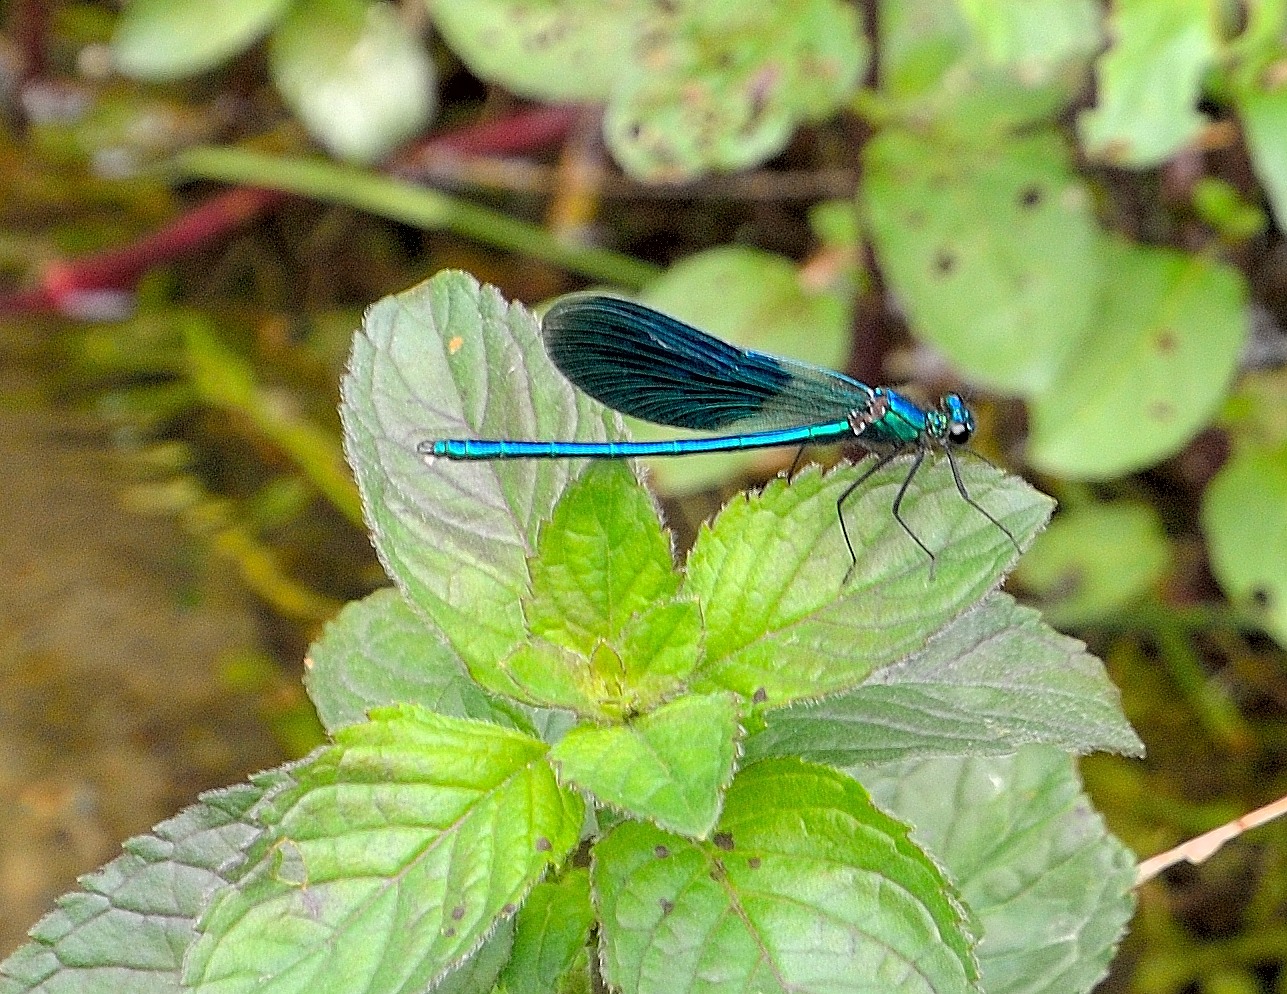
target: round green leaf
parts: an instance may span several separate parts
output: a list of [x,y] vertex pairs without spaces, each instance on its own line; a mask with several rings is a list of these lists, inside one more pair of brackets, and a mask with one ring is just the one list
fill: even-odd
[[1037,132],[986,144],[955,145],[892,128],[867,145],[865,199],[877,253],[886,278],[908,314],[914,331],[940,348],[965,374],[998,390],[1031,394],[1047,388],[1092,321],[1103,269],[1100,238],[1083,184],[1072,174],[1064,141],[1053,132]]
[[1057,515],[1016,569],[1015,577],[1024,588],[1042,598],[1042,610],[1053,624],[1066,628],[1092,624],[1144,595],[1161,578],[1170,558],[1170,548],[1154,510],[1147,505],[1119,503],[1115,504],[1093,504]]
[[1248,332],[1244,282],[1236,270],[1207,257],[1105,241],[1109,277],[1099,316],[1091,331],[1050,389],[1031,401],[1030,459],[1043,470],[1067,477],[1108,478],[1149,466],[1179,450],[1214,414],[1228,387]]
[[1287,444],[1269,448],[1249,448],[1235,455],[1212,480],[1203,503],[1203,526],[1208,538],[1213,571],[1230,598],[1261,615],[1267,628],[1281,644],[1287,645],[1287,514]]
[[210,68],[248,47],[274,24],[289,7],[293,0],[131,0],[122,12],[112,40],[113,55],[117,66],[123,73],[140,79],[159,80],[172,79],[194,74]]
[[551,102],[605,100],[628,62],[640,14],[632,3],[582,0],[429,0],[432,19],[451,48],[481,78],[492,80],[520,95]]
[[387,4],[353,0],[306,0],[296,5],[273,34],[270,49],[270,67],[279,90],[313,136],[338,157],[366,164],[378,160],[426,124],[434,106],[434,71],[426,51]]
[[835,112],[858,85],[866,66],[867,48],[854,7],[834,0],[743,0],[735,5],[679,5],[676,17],[662,21],[657,30],[640,33],[633,59],[617,83],[603,123],[607,142],[626,172],[643,178],[676,180],[711,170],[734,170],[757,164],[783,148],[799,123]]

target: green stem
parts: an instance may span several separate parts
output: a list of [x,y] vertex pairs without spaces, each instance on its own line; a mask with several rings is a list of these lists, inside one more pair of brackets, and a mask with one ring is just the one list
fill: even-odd
[[514,218],[502,212],[436,191],[321,159],[287,158],[230,147],[201,147],[184,151],[167,165],[178,177],[206,179],[283,191],[333,203],[340,203],[428,230],[447,230],[517,254],[527,255],[627,289],[638,289],[661,271],[655,266],[607,249],[566,243],[539,226]]

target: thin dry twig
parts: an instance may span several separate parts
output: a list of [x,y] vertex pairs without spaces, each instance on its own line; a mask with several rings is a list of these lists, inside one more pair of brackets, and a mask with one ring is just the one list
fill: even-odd
[[1137,869],[1136,886],[1149,881],[1166,869],[1181,862],[1197,865],[1207,860],[1227,842],[1254,828],[1287,814],[1287,795],[1279,799],[1169,850],[1141,862]]

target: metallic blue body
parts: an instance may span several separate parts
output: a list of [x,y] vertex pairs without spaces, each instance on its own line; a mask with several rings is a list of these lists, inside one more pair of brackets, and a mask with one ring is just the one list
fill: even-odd
[[[642,304],[601,294],[587,293],[564,296],[551,307],[542,321],[542,335],[549,357],[573,385],[616,411],[658,424],[722,434],[661,441],[598,442],[449,439],[422,442],[416,449],[422,456],[464,460],[653,457],[854,441],[880,456],[872,467],[842,494],[838,507],[865,479],[900,452],[914,452],[913,463],[893,503],[894,517],[933,561],[933,554],[905,523],[900,512],[903,495],[930,448],[944,449],[961,496],[1015,541],[1010,532],[967,494],[951,452],[968,441],[974,429],[973,416],[957,394],[946,394],[936,407],[925,409],[893,389],[869,386],[845,375],[814,365],[734,346]],[[851,556],[856,557],[841,515],[841,525]]]

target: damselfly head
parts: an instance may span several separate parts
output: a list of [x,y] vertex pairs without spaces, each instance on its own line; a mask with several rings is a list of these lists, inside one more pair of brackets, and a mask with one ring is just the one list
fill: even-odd
[[941,437],[947,442],[957,446],[965,445],[973,435],[975,428],[973,415],[959,395],[954,393],[943,395],[939,405],[939,412],[943,419],[943,433]]

